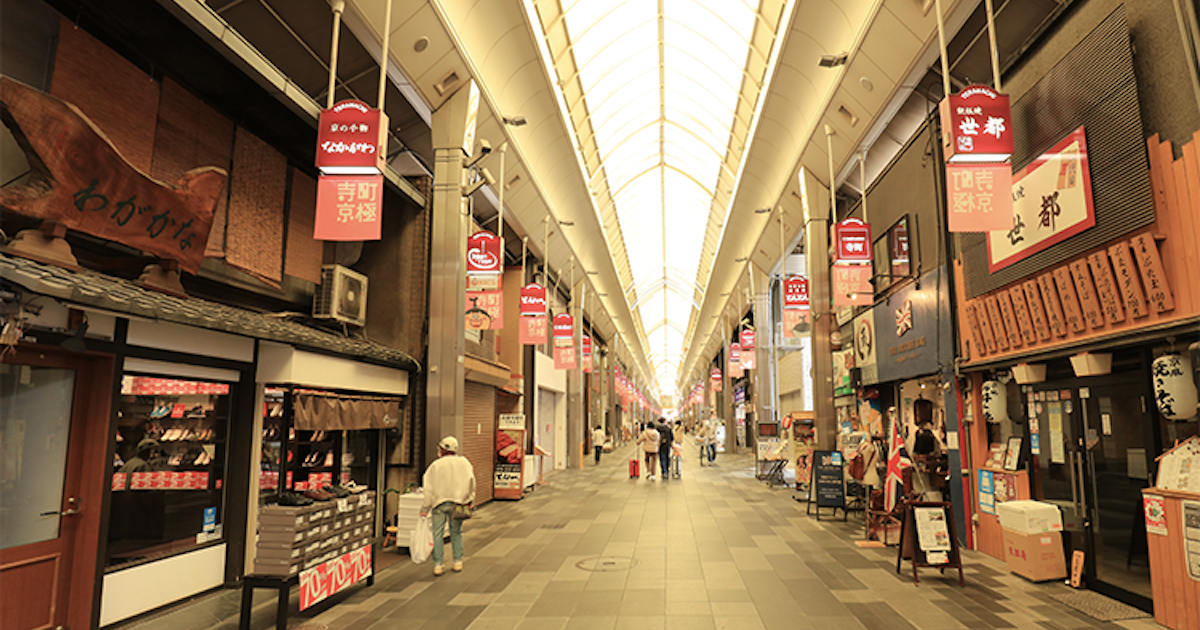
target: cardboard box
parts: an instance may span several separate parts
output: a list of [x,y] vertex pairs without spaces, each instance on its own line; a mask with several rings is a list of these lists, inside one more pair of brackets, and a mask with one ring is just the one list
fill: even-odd
[[1001,525],[1004,529],[1024,534],[1031,534],[1051,532],[1061,532],[1063,528],[1061,514],[1057,506],[1047,503],[1029,500],[1020,500],[1016,501],[996,502],[996,509]]
[[1060,532],[1047,532],[1032,534],[1027,534],[1004,528],[1003,535],[1006,563],[1010,571],[1035,582],[1067,578],[1067,568],[1065,562]]

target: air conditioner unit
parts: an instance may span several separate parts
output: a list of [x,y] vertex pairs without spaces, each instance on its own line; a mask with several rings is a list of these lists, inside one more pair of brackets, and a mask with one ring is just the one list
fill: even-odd
[[331,319],[359,326],[365,325],[368,282],[367,276],[360,274],[340,265],[322,265],[322,281],[314,298],[313,317],[320,319]]

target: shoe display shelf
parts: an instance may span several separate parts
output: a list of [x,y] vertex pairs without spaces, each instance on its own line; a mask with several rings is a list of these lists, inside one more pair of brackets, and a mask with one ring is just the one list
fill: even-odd
[[291,387],[267,387],[264,396],[263,422],[259,487],[263,501],[272,494],[291,490],[300,491],[327,486],[341,481],[335,473],[342,469],[342,431],[298,430],[294,428],[293,399]]
[[119,410],[116,430],[112,490],[209,490],[219,477],[223,458],[227,417],[222,405],[213,404],[216,397],[180,395],[124,396]]

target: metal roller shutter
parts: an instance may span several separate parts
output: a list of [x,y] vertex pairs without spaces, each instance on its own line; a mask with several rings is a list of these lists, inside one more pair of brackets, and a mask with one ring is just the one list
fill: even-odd
[[474,467],[477,487],[476,504],[482,504],[492,499],[493,491],[495,436],[495,409],[496,389],[492,386],[467,381],[465,385],[464,416],[464,434],[460,440],[463,455],[471,461]]

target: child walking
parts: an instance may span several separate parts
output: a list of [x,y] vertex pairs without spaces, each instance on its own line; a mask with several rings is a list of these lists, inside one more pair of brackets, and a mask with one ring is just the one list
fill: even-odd
[[677,479],[681,479],[682,447],[680,433],[675,433],[671,447],[673,477]]

